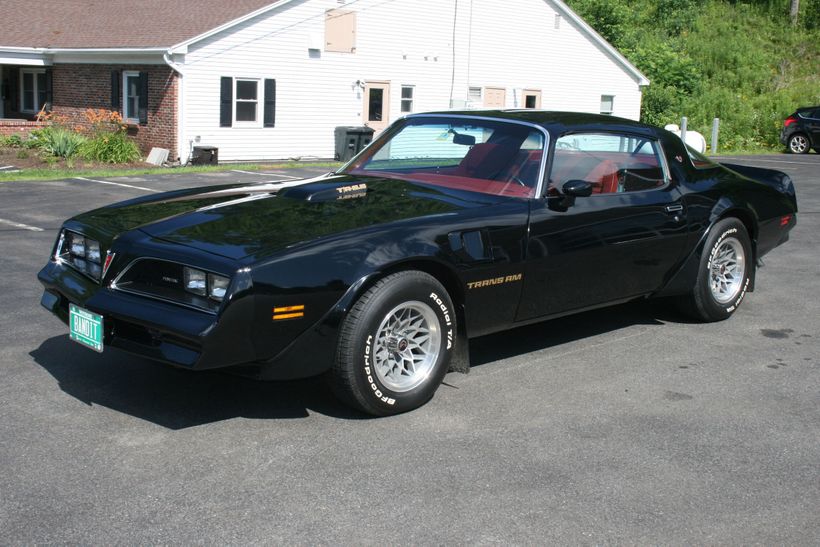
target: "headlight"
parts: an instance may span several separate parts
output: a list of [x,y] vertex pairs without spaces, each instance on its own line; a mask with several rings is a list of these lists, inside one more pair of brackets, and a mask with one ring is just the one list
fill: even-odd
[[230,279],[225,277],[213,274],[208,274],[209,288],[209,296],[214,299],[221,301],[224,297],[227,291]]
[[101,248],[99,242],[88,238],[78,233],[65,230],[61,234],[55,258],[58,259],[84,274],[98,281],[101,277],[102,266],[101,265]]
[[183,270],[184,276],[184,286],[186,291],[203,296],[206,295],[207,290],[207,274],[203,271],[185,266]]
[[203,296],[207,296],[215,300],[220,301],[224,298],[230,282],[229,278],[186,266],[183,268],[184,286],[185,290],[191,293]]

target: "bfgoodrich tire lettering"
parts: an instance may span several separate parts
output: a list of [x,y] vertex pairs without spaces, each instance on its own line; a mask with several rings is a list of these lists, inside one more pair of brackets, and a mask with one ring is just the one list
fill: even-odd
[[696,281],[691,293],[682,299],[683,309],[690,315],[700,320],[709,322],[726,319],[734,313],[744,298],[749,287],[754,265],[750,240],[745,226],[736,218],[727,218],[720,221],[713,226],[707,239],[700,262]]
[[359,298],[342,324],[336,361],[330,375],[332,389],[341,400],[367,413],[383,416],[409,411],[423,405],[432,398],[447,371],[456,338],[456,319],[452,301],[443,286],[433,276],[417,271],[406,271],[390,275],[380,280]]

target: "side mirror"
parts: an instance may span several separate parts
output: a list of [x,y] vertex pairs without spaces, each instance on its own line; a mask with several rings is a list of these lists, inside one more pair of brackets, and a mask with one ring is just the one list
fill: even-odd
[[568,180],[562,187],[562,191],[565,195],[575,197],[589,197],[592,193],[593,189],[592,184],[586,181],[585,180]]

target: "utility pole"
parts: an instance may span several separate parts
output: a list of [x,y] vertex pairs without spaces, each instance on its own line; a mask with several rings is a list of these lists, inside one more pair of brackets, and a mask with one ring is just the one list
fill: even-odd
[[799,0],[790,0],[790,15],[792,26],[796,26],[798,22],[799,4]]

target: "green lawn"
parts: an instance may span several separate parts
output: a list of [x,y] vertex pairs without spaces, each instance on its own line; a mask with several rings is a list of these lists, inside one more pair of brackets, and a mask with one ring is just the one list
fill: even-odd
[[129,169],[117,168],[83,169],[51,168],[44,168],[24,169],[19,172],[0,172],[0,182],[9,181],[55,180],[79,177],[92,178],[126,177],[139,175],[160,174],[197,173],[205,172],[226,171],[237,169],[252,171],[258,170],[315,167],[327,168],[332,171],[342,165],[338,162],[289,162],[273,164],[225,164],[214,166],[194,166],[170,168],[158,167],[150,167]]

